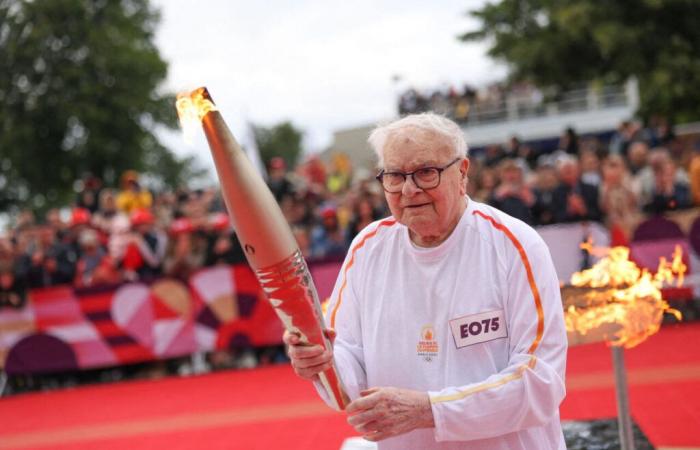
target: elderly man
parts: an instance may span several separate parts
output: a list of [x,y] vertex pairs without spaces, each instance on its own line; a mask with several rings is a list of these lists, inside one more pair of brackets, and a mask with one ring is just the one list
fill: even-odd
[[379,449],[538,449],[565,449],[557,408],[565,395],[564,382],[566,339],[558,280],[546,245],[532,228],[494,208],[473,201],[465,195],[469,163],[464,135],[456,124],[432,113],[409,116],[374,130],[369,140],[379,157],[379,178],[393,217],[370,224],[354,239],[335,287],[328,310],[329,335],[335,338],[332,354],[317,346],[302,346],[296,334],[285,334],[293,367],[299,376],[312,380],[334,360],[352,402],[347,406],[348,422],[367,439],[380,442]]

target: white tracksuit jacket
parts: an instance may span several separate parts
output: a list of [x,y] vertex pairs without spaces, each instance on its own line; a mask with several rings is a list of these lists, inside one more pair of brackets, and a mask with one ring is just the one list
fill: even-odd
[[565,449],[558,408],[565,395],[564,379],[567,342],[558,280],[547,246],[532,228],[494,208],[468,199],[467,209],[453,233],[438,248],[418,248],[411,243],[407,228],[390,218],[370,224],[354,240],[337,280],[327,312],[326,324],[337,331],[334,352],[338,370],[351,398],[357,398],[361,390],[370,387],[397,387],[429,392],[435,423],[435,429],[422,429],[380,442],[379,449],[559,450]]

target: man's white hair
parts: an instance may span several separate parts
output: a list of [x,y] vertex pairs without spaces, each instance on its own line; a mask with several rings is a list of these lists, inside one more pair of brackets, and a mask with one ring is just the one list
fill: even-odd
[[378,158],[378,163],[379,167],[383,167],[383,152],[385,144],[389,139],[409,133],[411,129],[418,129],[423,131],[432,132],[443,137],[450,143],[456,157],[460,156],[467,157],[468,153],[468,148],[464,134],[458,124],[444,116],[429,112],[425,113],[408,115],[402,118],[386,123],[378,125],[369,135],[368,141]]

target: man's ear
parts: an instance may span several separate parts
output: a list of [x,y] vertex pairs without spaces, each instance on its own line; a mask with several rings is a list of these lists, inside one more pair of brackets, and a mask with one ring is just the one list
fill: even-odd
[[459,169],[460,169],[461,181],[460,186],[461,184],[461,195],[466,195],[467,191],[468,177],[468,171],[470,164],[469,158],[465,158],[461,163]]

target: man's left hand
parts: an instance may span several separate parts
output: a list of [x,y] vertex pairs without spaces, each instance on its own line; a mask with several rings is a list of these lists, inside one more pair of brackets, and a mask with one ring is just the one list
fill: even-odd
[[361,392],[361,397],[355,400],[347,406],[346,411],[349,415],[348,423],[367,440],[377,441],[403,434],[418,428],[434,428],[434,421],[429,396],[426,392],[388,387],[384,388],[376,387]]

